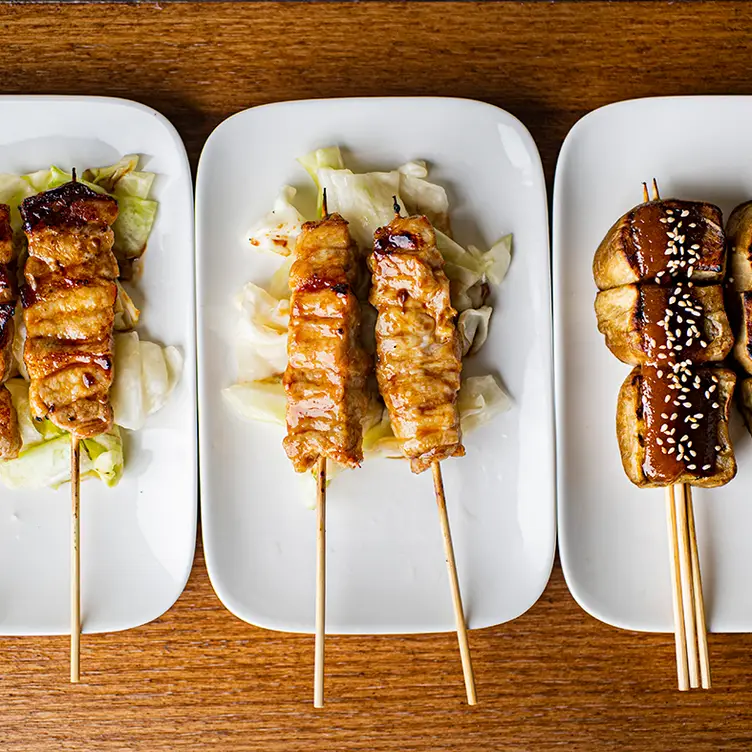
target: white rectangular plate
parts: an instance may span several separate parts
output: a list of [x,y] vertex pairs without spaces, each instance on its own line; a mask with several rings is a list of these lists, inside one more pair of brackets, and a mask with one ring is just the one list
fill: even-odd
[[[591,113],[576,124],[564,142],[557,169],[554,196],[554,252],[555,341],[560,553],[567,584],[579,604],[593,616],[615,626],[640,631],[673,631],[665,505],[662,489],[638,489],[627,480],[621,465],[615,432],[617,390],[631,369],[611,355],[597,330],[593,304],[596,292],[592,276],[592,255],[609,228],[620,216],[642,200],[641,182],[657,178],[662,196],[709,201],[721,206],[725,219],[735,205],[752,197],[752,173],[749,162],[752,97],[680,97],[637,100],[614,104]],[[736,632],[752,630],[752,594],[747,575],[752,565],[750,488],[752,484],[752,443],[737,414],[731,432],[739,467],[738,476],[724,488],[693,491],[709,629],[718,632]]]
[[[242,111],[219,126],[210,137],[201,156],[197,182],[199,397],[203,534],[209,575],[220,598],[235,615],[260,626],[287,631],[313,631],[316,521],[281,445],[283,428],[242,422],[226,407],[220,391],[235,380],[233,333],[237,315],[231,301],[246,280],[266,282],[281,260],[254,253],[244,236],[251,223],[269,210],[281,185],[294,184],[312,206],[313,186],[296,158],[319,146],[340,145],[353,169],[390,169],[417,157],[431,164],[431,178],[448,187],[456,237],[486,247],[505,233],[514,232],[514,257],[508,278],[494,295],[496,308],[489,341],[468,372],[500,374],[515,400],[515,407],[467,439],[467,457],[443,463],[451,521],[465,605],[471,627],[484,627],[518,617],[536,601],[548,580],[555,546],[548,236],[545,188],[538,152],[527,130],[510,114],[483,103],[449,99],[371,99],[296,101]],[[429,472],[415,477],[403,461],[376,460],[337,477],[329,486],[327,508],[327,622],[329,631],[343,633],[407,633],[451,630],[454,624],[437,511]]]
[[[160,205],[143,262],[143,276],[131,289],[142,312],[139,334],[145,339],[179,347],[186,361],[182,378],[165,407],[138,432],[123,432],[126,461],[124,476],[117,487],[110,490],[98,481],[84,481],[81,491],[82,620],[85,633],[128,629],[151,621],[170,608],[184,588],[193,561],[197,505],[195,375],[195,319],[192,196],[191,177],[184,146],[173,126],[161,115],[148,107],[124,100],[93,97],[0,97],[0,172],[25,173],[55,165],[65,169],[111,164],[129,152],[142,154],[144,168],[157,174],[152,193]],[[61,634],[69,631],[69,570],[70,486],[54,491],[10,491],[0,487],[0,634]]]

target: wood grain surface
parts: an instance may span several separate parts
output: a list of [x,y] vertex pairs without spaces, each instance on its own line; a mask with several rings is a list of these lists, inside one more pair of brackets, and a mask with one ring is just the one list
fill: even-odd
[[[713,692],[676,693],[672,637],[631,634],[604,626],[583,613],[568,594],[558,565],[541,601],[516,622],[470,634],[480,703],[474,710],[466,706],[455,636],[333,637],[327,642],[327,707],[316,713],[311,706],[313,639],[261,631],[241,622],[225,611],[212,592],[200,552],[186,591],[172,610],[151,625],[125,633],[85,638],[83,648],[84,685],[67,685],[68,638],[2,639],[0,653],[0,743],[2,750],[291,750],[383,750],[432,752],[436,750],[749,750],[752,746],[752,635],[710,636]],[[171,118],[185,139],[194,167],[206,135],[225,117],[252,105],[294,98],[361,95],[452,95],[482,99],[506,108],[523,120],[539,143],[549,182],[565,132],[587,111],[612,101],[648,95],[752,92],[752,3],[643,3],[327,4],[33,5],[1,6],[0,89],[6,93],[58,93],[116,95],[145,102]]]

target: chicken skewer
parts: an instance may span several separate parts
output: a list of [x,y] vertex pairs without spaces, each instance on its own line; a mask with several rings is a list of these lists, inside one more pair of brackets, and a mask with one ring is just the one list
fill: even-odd
[[79,441],[109,431],[114,420],[108,394],[113,378],[113,331],[118,265],[112,250],[114,236],[111,226],[117,217],[118,207],[115,198],[97,193],[77,181],[74,169],[72,182],[24,200],[20,208],[24,231],[28,240],[28,256],[24,270],[25,284],[21,295],[27,332],[23,357],[30,377],[29,396],[32,415],[36,420],[48,419],[71,435],[71,682],[78,682],[80,675],[80,508]]
[[440,462],[448,457],[464,455],[457,402],[461,369],[461,344],[455,325],[456,312],[451,305],[448,279],[443,270],[443,259],[436,246],[435,233],[428,219],[422,216],[402,217],[396,196],[394,200],[395,217],[390,224],[376,231],[373,251],[368,261],[373,283],[369,300],[378,312],[376,328],[376,373],[380,391],[388,410],[394,432],[415,474],[431,468],[442,530],[468,703],[476,704],[475,684],[443,486]]
[[13,259],[12,236],[9,206],[0,203],[0,461],[16,458],[21,448],[21,439],[16,412],[11,399],[11,394],[3,383],[9,377],[13,361],[12,351],[15,331],[14,318],[17,295],[14,271],[11,267]]
[[326,466],[327,459],[347,467],[358,467],[363,460],[362,441],[362,420],[367,406],[366,381],[369,369],[369,361],[360,343],[360,305],[354,292],[360,267],[358,250],[350,235],[347,222],[337,214],[328,215],[324,195],[323,219],[305,223],[296,242],[295,259],[290,272],[290,319],[288,331],[288,365],[283,378],[287,399],[287,435],[282,443],[297,473],[316,468],[317,488],[317,553],[314,690],[314,707],[323,707],[325,616],[325,534]]

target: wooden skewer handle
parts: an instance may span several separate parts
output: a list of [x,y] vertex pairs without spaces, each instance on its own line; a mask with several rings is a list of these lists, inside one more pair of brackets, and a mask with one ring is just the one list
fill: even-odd
[[454,610],[457,634],[464,677],[468,704],[473,705],[477,704],[477,700],[473,670],[462,601],[447,511],[442,476],[439,463],[435,462],[432,466],[435,493],[438,506],[444,544]]
[[71,578],[70,616],[71,620],[70,680],[78,684],[80,677],[80,637],[81,633],[80,588],[80,445],[78,437],[71,435]]
[[314,696],[314,707],[319,708],[323,707],[324,701],[324,663],[325,629],[326,565],[325,509],[326,503],[326,457],[320,457],[317,466],[317,543],[316,576],[315,637]]

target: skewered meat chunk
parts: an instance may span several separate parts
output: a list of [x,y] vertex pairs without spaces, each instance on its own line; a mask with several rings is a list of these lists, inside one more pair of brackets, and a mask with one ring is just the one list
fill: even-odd
[[3,385],[0,389],[0,459],[5,460],[16,458],[22,446],[16,411],[12,403],[10,391]]
[[397,217],[390,224],[377,230],[369,263],[374,278],[369,300],[378,312],[376,331],[377,353],[376,371],[380,392],[385,401],[395,435],[401,441],[403,454],[411,460],[411,469],[417,474],[447,457],[464,455],[457,402],[461,370],[461,342],[455,326],[456,312],[451,305],[448,279],[443,270],[443,259],[436,246],[435,233],[429,221],[423,216]]
[[362,461],[362,420],[367,406],[366,381],[369,368],[368,359],[360,344],[360,306],[353,289],[358,277],[358,251],[350,236],[347,223],[340,215],[333,214],[320,221],[305,223],[296,242],[295,259],[290,272],[291,303],[288,336],[288,364],[283,380],[287,398],[287,435],[282,444],[297,473],[309,470],[322,456],[349,467],[357,467]]
[[[723,485],[736,475],[736,464],[728,430],[730,405],[736,378],[734,371],[724,368],[683,365],[669,379],[658,375],[656,366],[644,366],[633,369],[619,391],[617,414],[617,434],[623,467],[630,480],[639,487],[659,487],[680,483],[690,483],[695,486],[712,487]],[[681,392],[680,386],[688,386],[689,392]]]
[[718,285],[703,287],[688,287],[686,283],[679,282],[668,287],[649,284],[629,284],[600,292],[596,297],[595,308],[599,331],[604,334],[607,346],[616,357],[628,364],[636,365],[659,360],[659,355],[672,353],[681,359],[690,358],[695,362],[721,361],[728,355],[734,344],[734,338],[726,314],[722,287]]
[[24,269],[25,285],[22,294],[27,335],[23,357],[31,380],[29,396],[32,413],[36,419],[48,418],[59,427],[83,438],[103,433],[112,426],[112,409],[109,403],[109,390],[112,380],[112,338],[116,293],[117,262],[112,252],[114,237],[111,227],[117,216],[117,201],[111,197],[99,194],[80,183],[73,182],[24,200],[21,211],[30,254]]
[[[8,205],[0,204],[0,385],[9,377],[13,362],[13,343],[15,331],[14,318],[16,302],[16,286],[11,265],[13,260],[12,231],[10,223],[10,211]],[[15,409],[12,402],[10,393],[5,386],[0,386],[0,460],[15,459],[22,445]]]
[[596,285],[601,290],[639,282],[652,282],[665,283],[670,277],[708,284],[722,283],[725,271],[725,243],[720,209],[712,204],[669,199],[653,201],[639,205],[623,216],[613,225],[596,251],[593,268]]

